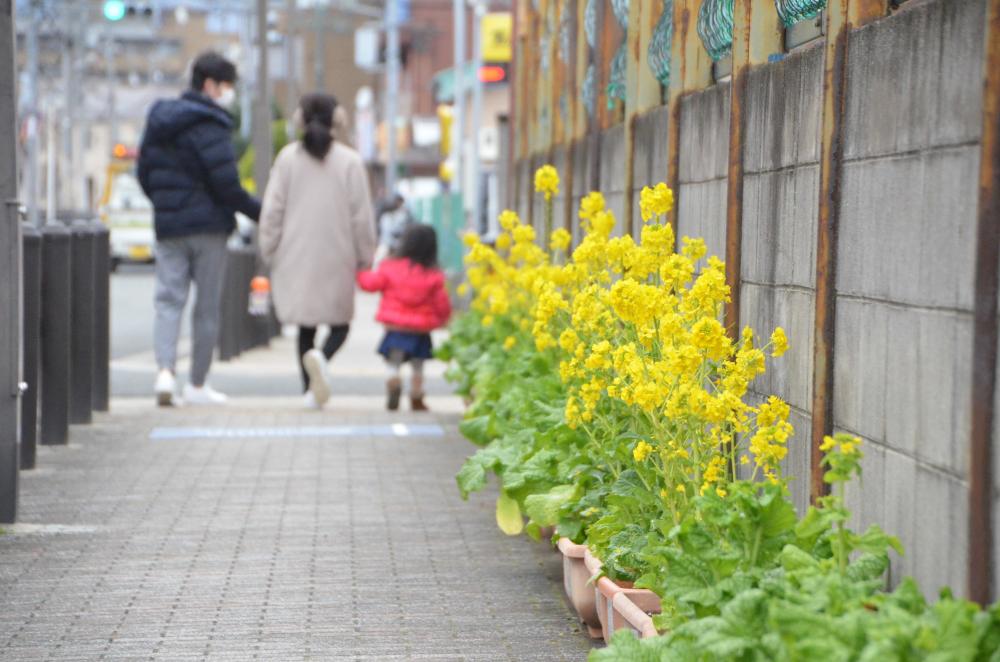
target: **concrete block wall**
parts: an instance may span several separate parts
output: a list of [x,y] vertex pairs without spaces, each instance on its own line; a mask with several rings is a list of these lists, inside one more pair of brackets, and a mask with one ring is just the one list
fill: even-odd
[[515,192],[516,197],[512,204],[512,209],[518,213],[522,220],[528,221],[530,210],[531,192],[533,188],[532,175],[530,169],[530,160],[526,159],[518,160],[513,169],[516,180]]
[[703,237],[707,245],[709,254],[724,259],[726,242],[726,215],[730,93],[730,84],[722,83],[711,87],[704,91],[684,97],[681,101],[678,192],[677,228],[678,236]]
[[582,238],[582,230],[578,212],[582,198],[590,192],[593,173],[596,163],[596,152],[591,148],[592,142],[585,137],[573,143],[572,160],[571,164],[572,172],[572,207],[571,214],[573,245],[578,245]]
[[668,151],[667,147],[669,112],[668,106],[660,106],[636,118],[634,126],[633,181],[633,221],[634,237],[638,241],[643,223],[641,216],[639,203],[641,190],[645,186],[654,186],[658,183],[666,181],[668,172]]
[[620,236],[628,225],[625,216],[625,182],[624,178],[625,170],[625,133],[624,124],[619,124],[601,132],[598,143],[600,152],[599,171],[599,190],[604,194],[608,208],[614,213],[616,224],[611,236]]
[[850,500],[859,528],[875,522],[901,538],[907,554],[893,563],[892,580],[914,574],[931,597],[945,584],[963,593],[966,581],[968,526],[968,455],[971,384],[976,213],[981,129],[984,1],[929,2],[851,34],[845,122],[844,161],[837,263],[834,427],[855,433],[867,440],[863,485],[851,491]]
[[553,211],[553,229],[565,227],[567,206],[571,204],[571,193],[567,186],[568,180],[567,175],[569,170],[568,166],[570,157],[569,148],[565,146],[557,146],[553,148],[550,163],[558,170],[560,177],[559,194],[554,198]]
[[789,403],[792,409],[791,421],[796,431],[783,467],[785,474],[796,478],[790,486],[798,509],[803,513],[809,504],[809,491],[815,297],[815,275],[819,181],[819,129],[822,109],[823,51],[819,46],[790,55],[780,66],[759,67],[750,73],[745,116],[744,177],[740,325],[751,327],[764,339],[778,326],[784,327],[791,343],[788,353],[772,362],[767,372],[752,384],[751,389],[761,400],[774,393]]
[[[892,560],[891,582],[914,575],[931,598],[944,585],[964,594],[968,545],[968,450],[972,401],[974,271],[982,106],[984,0],[933,0],[910,4],[891,17],[855,30],[850,37],[836,255],[833,428],[860,435],[865,441],[864,478],[847,491],[856,529],[876,523],[902,540],[907,554]],[[787,330],[791,348],[753,387],[752,402],[774,392],[791,404],[796,432],[786,465],[799,509],[808,501],[813,366],[823,53],[819,44],[751,71],[746,102],[740,322],[767,336],[779,324]],[[721,83],[681,99],[678,234],[705,238],[710,253],[725,257],[730,89]],[[633,155],[634,191],[624,192],[624,128],[619,126],[578,142],[565,160],[574,173],[571,191],[575,237],[579,237],[575,211],[598,166],[600,187],[621,222],[624,196],[633,195],[636,228],[641,227],[637,191],[666,177],[668,110],[663,106],[636,119]],[[994,472],[994,566],[1000,568],[1000,470]],[[518,170],[530,195],[534,162]],[[996,416],[994,438],[1000,441],[1000,416]]]

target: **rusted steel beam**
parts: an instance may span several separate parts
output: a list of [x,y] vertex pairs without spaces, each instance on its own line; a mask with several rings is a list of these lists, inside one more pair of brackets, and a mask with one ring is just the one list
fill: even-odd
[[554,22],[555,31],[551,36],[550,43],[551,107],[551,133],[550,146],[562,145],[565,138],[566,119],[562,113],[560,104],[565,84],[566,65],[563,61],[560,52],[560,26],[562,17],[563,7],[567,0],[547,0],[555,5]]
[[759,4],[764,0],[735,0],[733,16],[733,42],[732,46],[733,70],[730,95],[729,142],[727,173],[726,242],[726,278],[730,291],[730,302],[725,306],[724,322],[728,332],[735,341],[740,335],[740,322],[743,197],[744,180],[743,149],[745,138],[745,113],[747,82],[751,64],[751,17],[754,4]]
[[671,73],[668,94],[667,157],[667,170],[665,180],[674,193],[675,199],[674,208],[667,219],[677,236],[677,217],[680,200],[679,173],[680,155],[679,151],[681,112],[681,102],[686,76],[686,46],[689,30],[694,31],[693,3],[688,0],[674,0],[673,11],[673,30],[671,46]]
[[846,94],[846,66],[850,25],[847,20],[847,0],[830,0],[825,13],[827,39],[825,45],[821,135],[820,180],[816,266],[816,302],[814,324],[814,360],[810,473],[810,496],[813,501],[829,493],[829,487],[823,480],[822,453],[820,446],[824,436],[833,429],[833,388],[836,298],[836,262],[843,147],[843,124]]
[[992,564],[993,542],[993,454],[998,332],[998,262],[1000,258],[1000,0],[988,0],[985,39],[982,149],[980,166],[975,281],[974,324],[969,484],[969,531],[967,593],[969,599],[984,605],[990,602],[995,594]]
[[572,0],[575,8],[575,28],[571,33],[575,39],[573,49],[576,58],[575,77],[572,89],[572,106],[574,110],[574,127],[573,138],[578,139],[583,138],[589,130],[589,124],[588,111],[583,101],[582,86],[586,78],[587,69],[590,62],[590,51],[585,32],[585,12],[586,0]]
[[887,15],[889,7],[889,0],[849,0],[847,11],[847,19],[852,27],[859,27],[883,17]]

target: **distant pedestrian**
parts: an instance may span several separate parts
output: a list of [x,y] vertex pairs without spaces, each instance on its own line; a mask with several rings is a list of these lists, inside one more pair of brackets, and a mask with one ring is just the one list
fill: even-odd
[[183,401],[190,404],[224,403],[227,398],[206,383],[218,334],[227,239],[235,227],[234,212],[240,212],[257,221],[261,203],[241,187],[231,136],[234,124],[227,110],[235,100],[236,67],[214,51],[201,54],[192,65],[191,88],[176,99],[158,100],[149,111],[137,165],[139,180],[155,211],[156,269],[154,344],[159,371],[154,388],[160,406],[176,404],[176,360],[181,321],[192,279],[197,293],[193,311],[190,379],[183,389]]
[[[270,265],[273,296],[278,318],[284,323],[299,325],[298,353],[307,407],[322,407],[331,396],[327,364],[346,339],[354,312],[355,273],[371,264],[376,240],[367,174],[360,154],[335,138],[337,127],[335,97],[323,94],[308,94],[300,100],[302,138],[282,149],[276,159],[265,192],[259,232],[260,251],[265,262]],[[314,347],[318,325],[329,325],[330,332],[321,350]]]
[[397,192],[386,202],[381,205],[378,217],[379,243],[375,259],[376,264],[387,257],[396,255],[399,249],[401,238],[407,227],[415,222],[409,210],[406,206],[404,197]]
[[446,324],[451,314],[451,306],[445,285],[445,276],[438,266],[436,233],[430,225],[411,224],[403,232],[396,255],[381,262],[376,270],[359,272],[357,279],[360,286],[366,291],[383,293],[376,319],[385,325],[386,333],[377,350],[386,360],[389,370],[387,385],[387,409],[397,410],[402,393],[401,366],[408,362],[411,367],[411,409],[424,412],[423,363],[432,357],[432,342],[429,332]]

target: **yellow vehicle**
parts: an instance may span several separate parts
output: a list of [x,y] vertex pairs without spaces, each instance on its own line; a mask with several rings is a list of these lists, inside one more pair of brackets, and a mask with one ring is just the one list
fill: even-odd
[[107,169],[105,185],[99,207],[99,216],[110,230],[112,269],[125,262],[148,263],[154,260],[155,239],[152,204],[143,192],[135,173],[135,152],[120,144],[115,146],[112,159]]

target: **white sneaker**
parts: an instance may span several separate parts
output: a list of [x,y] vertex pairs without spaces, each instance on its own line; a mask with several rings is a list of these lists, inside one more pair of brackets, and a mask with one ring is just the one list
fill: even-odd
[[184,400],[186,404],[197,405],[208,405],[225,404],[228,400],[227,396],[213,389],[207,384],[201,387],[196,387],[189,383],[184,385],[183,394]]
[[303,356],[303,364],[309,379],[309,391],[313,395],[317,407],[322,407],[329,400],[331,393],[326,358],[319,349],[311,349]]
[[176,396],[176,378],[169,370],[161,369],[157,376],[154,388],[158,405],[162,407],[176,406],[178,403]]
[[319,410],[323,408],[317,403],[315,396],[312,391],[309,391],[304,394],[303,403],[305,408],[311,410]]

